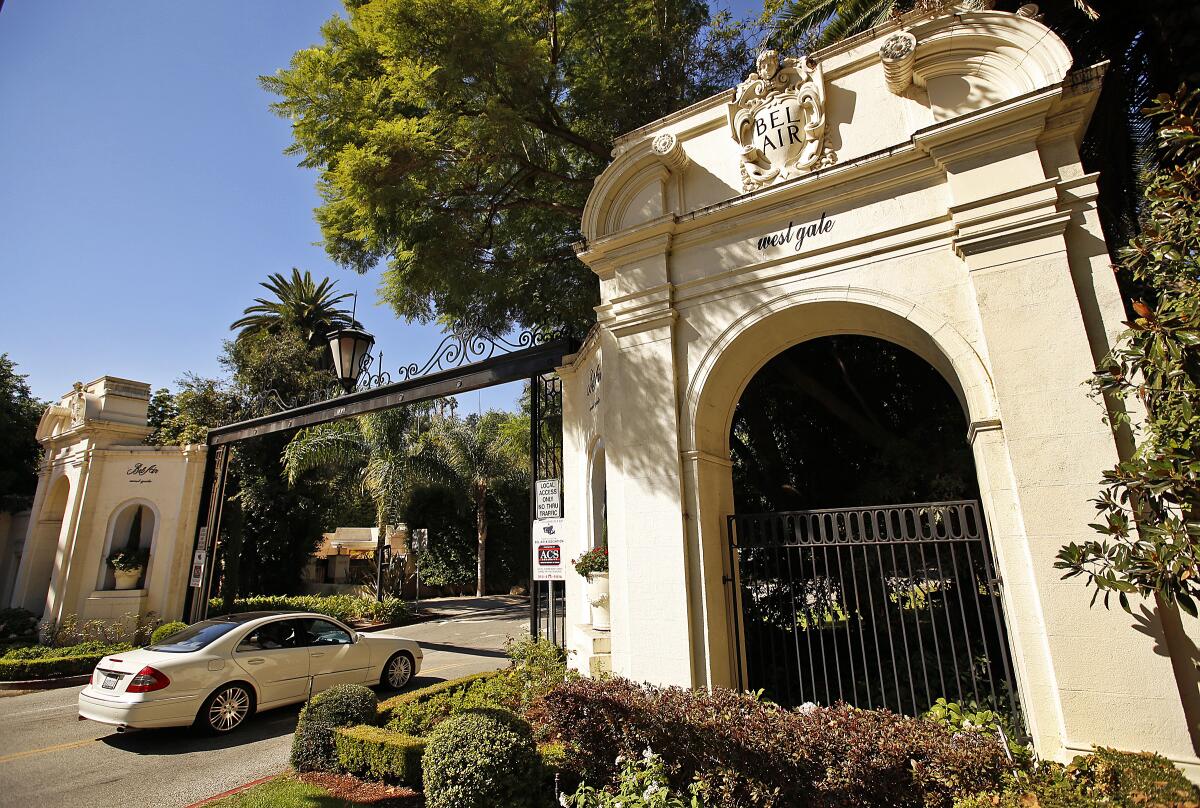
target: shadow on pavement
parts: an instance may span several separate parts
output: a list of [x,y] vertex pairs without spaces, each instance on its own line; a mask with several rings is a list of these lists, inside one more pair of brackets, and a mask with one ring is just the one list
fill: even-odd
[[488,649],[469,646],[432,642],[425,640],[421,640],[420,645],[423,650],[441,651],[463,655],[497,658],[507,658],[507,653],[502,649]]
[[233,748],[247,744],[293,734],[301,705],[293,705],[272,710],[255,716],[241,727],[227,735],[218,736],[206,735],[189,727],[141,730],[122,734],[114,733],[98,740],[107,746],[140,755],[173,755]]

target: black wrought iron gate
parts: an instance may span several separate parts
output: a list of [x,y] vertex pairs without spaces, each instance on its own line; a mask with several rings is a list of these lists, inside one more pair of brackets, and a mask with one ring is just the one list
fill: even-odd
[[737,652],[745,660],[738,684],[784,704],[847,702],[857,706],[919,715],[940,697],[999,711],[1016,719],[1019,714],[1000,603],[1000,582],[996,576],[979,504],[972,500],[879,507],[732,515],[728,520]]

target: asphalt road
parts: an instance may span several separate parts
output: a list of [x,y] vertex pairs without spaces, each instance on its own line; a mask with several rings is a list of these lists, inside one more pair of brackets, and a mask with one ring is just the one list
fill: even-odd
[[[104,725],[76,719],[77,687],[0,698],[0,806],[34,806],[38,808],[92,808],[96,806],[140,806],[170,808],[186,806],[256,779],[277,773],[286,767],[299,706],[286,707],[260,714],[230,736],[215,738],[199,736],[186,729],[167,729],[118,734]],[[385,631],[419,640],[425,653],[422,671],[410,687],[420,687],[440,681],[507,665],[503,650],[506,637],[528,634],[527,609],[508,599],[430,601],[446,618]]]

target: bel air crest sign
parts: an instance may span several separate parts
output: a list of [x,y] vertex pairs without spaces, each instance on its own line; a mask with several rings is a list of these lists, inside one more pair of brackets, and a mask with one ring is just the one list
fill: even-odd
[[754,72],[735,89],[734,102],[727,106],[732,136],[741,148],[741,173],[744,189],[750,191],[832,164],[836,161],[836,154],[825,149],[825,120],[823,79],[819,65],[809,69],[793,58],[780,59],[777,52],[768,49],[759,55]]

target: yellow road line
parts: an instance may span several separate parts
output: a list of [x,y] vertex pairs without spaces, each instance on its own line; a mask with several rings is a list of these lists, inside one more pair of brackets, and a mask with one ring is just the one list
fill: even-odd
[[86,739],[86,740],[71,742],[0,756],[0,764],[30,756],[58,751],[62,751],[85,746],[92,743],[95,743],[97,739]]

